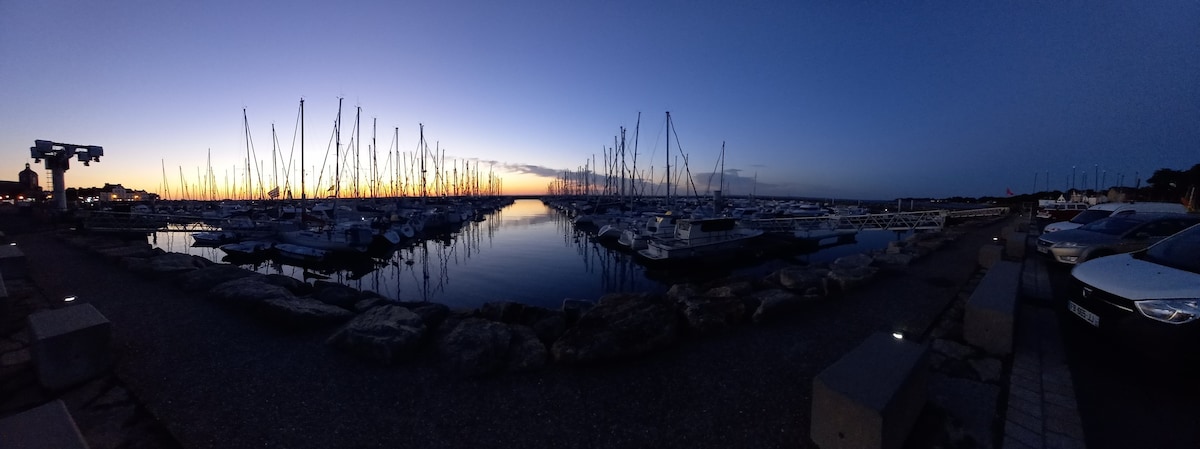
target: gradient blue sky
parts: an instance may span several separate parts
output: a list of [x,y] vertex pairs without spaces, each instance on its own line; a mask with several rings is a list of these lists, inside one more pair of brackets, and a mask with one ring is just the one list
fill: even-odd
[[631,129],[642,112],[639,169],[652,164],[661,177],[664,155],[664,112],[669,110],[701,192],[725,141],[730,193],[746,194],[756,174],[758,194],[871,199],[999,195],[1036,189],[1069,187],[1073,165],[1094,184],[1097,165],[1110,186],[1123,174],[1127,185],[1159,168],[1185,169],[1200,162],[1200,1],[909,2],[543,1],[479,2],[12,1],[0,0],[0,179],[15,179],[35,139],[104,146],[107,154],[98,165],[73,164],[66,178],[69,187],[88,187],[110,182],[153,191],[162,191],[163,165],[171,190],[179,190],[179,170],[194,184],[211,148],[214,172],[221,183],[245,164],[242,107],[247,109],[257,157],[269,166],[272,122],[284,152],[291,152],[299,98],[306,98],[306,166],[321,164],[331,135],[338,97],[345,97],[343,144],[349,140],[356,106],[362,106],[364,163],[372,118],[377,120],[381,164],[398,126],[400,151],[416,149],[418,123],[424,123],[427,142],[445,147],[447,158],[490,160],[510,193],[541,193],[551,179],[535,176],[578,167],[610,145],[621,124]]

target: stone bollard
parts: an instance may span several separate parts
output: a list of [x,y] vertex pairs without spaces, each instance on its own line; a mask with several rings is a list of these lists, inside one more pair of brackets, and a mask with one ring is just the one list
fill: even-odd
[[1014,231],[1010,233],[1006,238],[1005,252],[1009,258],[1020,260],[1025,257],[1026,247],[1026,233]]
[[10,301],[8,292],[2,276],[0,276],[0,319],[8,320],[7,319],[8,312],[10,308]]
[[983,277],[966,302],[963,323],[964,338],[967,342],[995,355],[1005,355],[1012,352],[1017,299],[1019,291],[1021,268],[1020,263],[1009,261],[998,261]]
[[34,313],[27,317],[31,336],[31,351],[39,382],[45,387],[52,390],[60,390],[95,377],[107,372],[112,363],[110,344],[111,336],[111,323],[90,304],[81,304]]
[[991,268],[994,264],[1002,259],[1003,247],[995,244],[986,244],[980,248],[978,259],[978,264],[986,269]]
[[875,333],[814,378],[811,420],[811,438],[819,447],[827,449],[898,449],[903,446],[925,403],[929,373],[925,347],[919,344],[896,339],[885,333]]
[[27,277],[27,266],[26,257],[17,245],[13,244],[0,244],[0,276],[6,279],[15,279]]
[[38,449],[87,449],[88,446],[62,400],[55,400],[48,403],[0,420],[0,446],[7,448]]

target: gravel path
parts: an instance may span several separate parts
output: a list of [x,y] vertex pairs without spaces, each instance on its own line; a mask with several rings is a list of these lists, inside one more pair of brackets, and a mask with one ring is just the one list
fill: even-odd
[[186,448],[480,447],[563,448],[655,447],[719,448],[736,447],[813,447],[808,432],[812,378],[872,332],[899,330],[921,336],[975,271],[978,251],[999,229],[999,223],[962,229],[967,232],[953,243],[900,271],[884,272],[870,284],[841,298],[817,302],[790,319],[759,326],[746,326],[712,337],[691,337],[673,349],[642,358],[601,366],[575,367],[551,366],[540,371],[478,380],[451,379],[439,373],[428,359],[393,367],[378,367],[332,350],[323,343],[330,331],[299,334],[268,328],[244,314],[184,292],[169,283],[142,279],[95,255],[72,248],[45,232],[15,236],[28,258],[32,278],[52,298],[72,294],[94,305],[114,323],[115,352],[119,377]]

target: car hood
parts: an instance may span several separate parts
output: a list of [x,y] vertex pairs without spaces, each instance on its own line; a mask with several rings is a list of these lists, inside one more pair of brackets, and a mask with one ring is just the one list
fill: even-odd
[[1200,275],[1134,258],[1131,254],[1120,254],[1091,260],[1076,266],[1070,273],[1079,281],[1109,293],[1132,300],[1200,298]]
[[1087,230],[1077,229],[1069,229],[1060,231],[1053,232],[1040,236],[1039,239],[1052,243],[1069,242],[1073,242],[1092,245],[1093,244],[1110,243],[1119,241],[1119,237],[1111,235]]
[[1064,230],[1068,230],[1077,228],[1083,225],[1068,221],[1062,221],[1060,222],[1056,222],[1046,226],[1043,228],[1043,232],[1046,233],[1058,232]]

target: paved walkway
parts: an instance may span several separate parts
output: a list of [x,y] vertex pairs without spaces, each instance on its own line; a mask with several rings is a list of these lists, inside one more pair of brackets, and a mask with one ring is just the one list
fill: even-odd
[[1007,407],[1005,415],[1003,449],[1054,448],[1085,448],[1084,436],[1078,410],[1071,374],[1066,361],[1056,311],[1050,308],[1052,293],[1045,259],[1032,248],[1036,237],[1031,235],[1027,241],[1027,250],[1023,262],[1021,298],[1015,335],[1013,360],[1010,374]]

